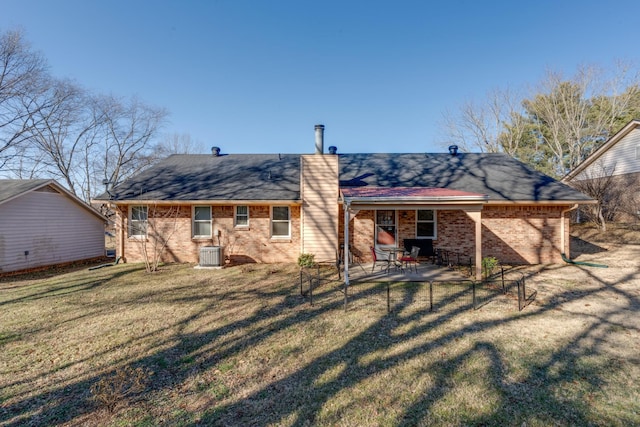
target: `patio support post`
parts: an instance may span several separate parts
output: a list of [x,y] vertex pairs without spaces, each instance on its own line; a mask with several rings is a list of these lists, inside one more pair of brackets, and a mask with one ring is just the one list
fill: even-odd
[[349,210],[350,206],[349,201],[345,200],[343,205],[344,209],[344,246],[343,255],[345,286],[344,292],[345,296],[345,311],[347,307],[347,300],[349,281]]
[[482,232],[481,215],[481,211],[466,211],[467,215],[474,221],[475,225],[475,280],[482,280]]
[[[125,218],[121,211],[119,211],[120,220],[119,229],[115,231],[119,234],[119,240],[118,244],[119,248],[119,253],[115,254],[120,257],[121,257],[123,261],[126,260],[125,255]],[[114,208],[117,209],[117,204]]]

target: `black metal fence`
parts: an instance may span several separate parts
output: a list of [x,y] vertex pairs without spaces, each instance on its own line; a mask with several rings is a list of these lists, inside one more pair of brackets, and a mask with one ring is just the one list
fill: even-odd
[[536,298],[536,290],[528,294],[524,275],[517,279],[505,279],[503,274],[496,278],[482,281],[460,280],[417,282],[360,282],[345,288],[344,283],[340,283],[317,270],[300,270],[300,293],[312,305],[330,301],[337,303],[337,299],[343,298],[344,308],[362,308],[385,309],[389,312],[407,307],[433,312],[442,309],[478,309],[499,298],[505,301],[517,301],[518,310],[522,310]]

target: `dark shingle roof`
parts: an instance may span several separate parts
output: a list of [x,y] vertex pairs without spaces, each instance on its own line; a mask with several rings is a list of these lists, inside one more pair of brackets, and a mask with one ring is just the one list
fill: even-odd
[[369,185],[383,187],[424,187],[445,188],[489,195],[489,201],[590,201],[589,197],[537,171],[505,154],[493,153],[460,153],[455,156],[443,153],[433,154],[417,153],[419,154],[343,154],[340,158],[340,187],[348,187]]
[[[111,191],[115,200],[158,200],[162,201],[227,200],[271,200],[296,201],[300,199],[300,155],[282,154],[230,154],[216,157],[211,155],[173,155],[154,166],[131,178]],[[104,194],[96,199],[108,198]]]
[[[461,153],[455,156],[448,154],[339,154],[340,184],[341,188],[366,186],[387,187],[423,187],[444,188],[488,195],[490,201],[590,201],[589,197],[535,170],[505,154],[485,153]],[[149,200],[168,201],[263,200],[300,201],[300,154],[270,155],[232,154],[217,157],[210,155],[174,155],[118,186],[112,192],[115,200],[124,201]],[[106,194],[97,199],[107,199]]]
[[33,179],[29,180],[13,179],[0,179],[0,204],[22,194],[38,188],[53,181],[47,179]]

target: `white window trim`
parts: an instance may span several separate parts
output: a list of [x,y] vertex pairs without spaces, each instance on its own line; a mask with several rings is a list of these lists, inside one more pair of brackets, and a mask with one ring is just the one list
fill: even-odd
[[[212,207],[208,205],[192,205],[192,238],[197,239],[208,239],[212,238],[213,226],[213,214]],[[210,233],[207,235],[196,235],[194,231],[196,228],[195,226],[196,222],[201,223],[209,222],[210,226]],[[206,220],[200,220],[196,221],[195,216],[195,212],[196,208],[206,208],[209,207],[209,217],[208,221]]]
[[[249,228],[250,224],[250,209],[248,205],[236,205],[234,208],[234,227],[239,228]],[[247,224],[239,224],[237,223],[238,215],[238,208],[240,207],[246,207],[247,209],[246,216],[247,220]]]
[[[399,213],[397,209],[376,209],[374,212],[374,224],[375,228],[374,239],[375,246],[380,248],[391,247],[397,246],[398,242],[399,225],[398,223],[399,219],[398,215]],[[395,228],[395,234],[394,236],[395,244],[391,245],[379,244],[378,241],[378,227],[381,225],[393,225]],[[393,211],[393,224],[382,224],[377,222],[378,216],[378,211]]]
[[[149,207],[146,205],[132,205],[129,207],[128,218],[129,222],[128,233],[128,237],[132,239],[146,239],[148,235],[149,213]],[[145,208],[146,214],[146,223],[145,230],[144,234],[133,234],[134,226],[134,221],[132,215],[134,208],[138,208],[140,207]]]
[[[430,239],[434,240],[437,239],[437,210],[435,209],[416,209],[415,214],[416,221],[415,228],[415,233],[416,239]],[[427,223],[433,222],[434,232],[433,231],[433,236],[418,236],[418,222]],[[428,210],[433,211],[433,221],[419,221],[418,218],[418,211],[422,211],[420,210]]]
[[[291,207],[287,205],[275,205],[270,207],[270,238],[275,239],[291,239]],[[273,220],[273,208],[277,207],[286,207],[288,211],[288,220]],[[281,223],[288,222],[288,235],[273,235],[273,224],[276,222]]]

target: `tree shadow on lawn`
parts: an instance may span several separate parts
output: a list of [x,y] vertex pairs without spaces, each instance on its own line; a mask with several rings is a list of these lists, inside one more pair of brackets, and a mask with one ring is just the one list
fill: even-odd
[[[376,375],[391,374],[408,361],[419,360],[425,354],[437,353],[459,339],[500,326],[549,314],[563,309],[563,304],[611,290],[627,299],[634,308],[638,307],[638,297],[616,289],[615,285],[601,282],[599,287],[579,293],[566,290],[558,298],[537,310],[520,313],[496,320],[478,321],[462,325],[430,341],[419,340],[423,335],[449,324],[451,320],[470,312],[468,306],[459,306],[452,310],[430,313],[425,310],[404,311],[415,302],[416,293],[406,292],[391,314],[383,315],[345,344],[316,358],[294,372],[263,386],[241,399],[225,403],[214,402],[208,410],[198,414],[167,412],[161,423],[165,425],[257,425],[286,423],[299,426],[317,423],[339,425],[341,413],[358,409],[345,406],[330,414],[323,410],[324,405]],[[564,425],[588,425],[594,422],[590,415],[589,400],[565,399],[557,391],[565,384],[580,383],[587,397],[602,383],[602,369],[623,370],[622,366],[583,365],[580,359],[598,352],[603,339],[612,326],[619,325],[614,319],[621,311],[613,308],[592,319],[572,342],[554,351],[549,358],[531,362],[528,374],[517,382],[509,378],[502,351],[490,342],[480,340],[467,350],[451,356],[444,354],[438,360],[425,360],[421,370],[434,378],[433,383],[417,388],[414,400],[403,405],[401,412],[394,415],[364,415],[368,423],[391,423],[400,425],[437,424],[437,403],[448,395],[466,363],[479,357],[486,360],[485,371],[495,400],[489,412],[475,414],[471,410],[462,415],[459,423],[471,425],[520,425],[528,421]],[[241,306],[247,296],[264,300],[265,304],[251,315],[205,332],[185,332],[193,320],[216,310],[222,299],[216,296],[201,309],[172,327],[177,327],[181,332],[164,342],[157,343],[158,352],[140,359],[123,360],[123,364],[147,367],[155,371],[152,391],[161,393],[187,381],[196,373],[215,368],[221,361],[241,355],[244,350],[263,343],[275,334],[294,326],[305,328],[307,322],[323,315],[345,316],[342,298],[326,299],[322,305],[307,306],[298,294],[298,284],[291,284],[272,291],[256,286],[250,292],[225,292],[224,303]],[[38,406],[36,421],[41,424],[72,423],[96,410],[87,393],[91,385],[116,371],[115,370],[35,395],[10,406],[3,406],[0,422],[8,426],[23,425],[30,417],[29,411]],[[636,423],[636,419],[622,420],[610,418],[610,424]],[[197,367],[181,362],[186,357],[198,361]],[[398,343],[413,343],[399,352]],[[337,368],[341,371],[332,378],[326,374]],[[273,297],[281,299],[277,304],[266,304]],[[236,331],[247,331],[238,337]]]
[[[107,282],[141,270],[141,268],[134,266],[127,266],[129,267],[112,270],[112,274],[106,274],[94,273],[100,279],[94,280],[78,279],[71,281],[66,281],[60,285],[53,284],[49,284],[43,289],[37,285],[25,285],[24,293],[31,289],[37,290],[20,297],[12,299],[0,301],[0,307],[24,301],[28,301],[51,298],[52,297],[64,296],[69,294],[82,292],[94,289]],[[54,277],[53,273],[47,273],[41,277],[46,278]],[[18,287],[12,287],[9,289],[15,289]],[[70,269],[68,272],[74,271]]]
[[[201,420],[204,424],[227,425],[235,423],[250,424],[260,419],[259,424],[279,423],[293,415],[295,422],[291,425],[305,425],[319,422],[329,424],[340,423],[340,417],[316,420],[324,404],[341,392],[367,380],[370,376],[385,370],[389,370],[425,353],[437,351],[461,336],[493,328],[510,320],[484,321],[460,328],[432,341],[417,345],[401,353],[396,353],[382,360],[363,363],[362,359],[369,354],[388,350],[402,340],[411,341],[429,330],[443,326],[451,317],[457,316],[469,309],[461,307],[454,312],[436,316],[402,333],[396,333],[402,326],[423,320],[426,313],[419,312],[409,317],[399,317],[396,310],[373,325],[342,347],[319,358],[288,377],[273,383],[240,401],[216,408]],[[588,380],[593,390],[599,388],[601,371],[605,366],[577,368],[577,360],[596,351],[589,343],[593,340],[599,341],[607,332],[609,323],[606,314],[599,323],[587,329],[570,344],[554,353],[549,361],[533,364],[529,376],[519,383],[511,383],[507,378],[500,351],[490,342],[478,342],[468,351],[456,356],[430,362],[423,366],[423,372],[435,372],[435,382],[431,387],[420,391],[421,397],[390,422],[409,425],[429,424],[434,403],[445,396],[456,377],[456,370],[474,356],[482,353],[489,361],[487,368],[495,392],[501,397],[491,413],[459,420],[464,425],[518,425],[531,419],[554,424],[588,425],[594,422],[588,416],[589,402],[571,401],[565,400],[556,395],[556,389],[566,383]],[[337,362],[346,363],[340,376],[333,380],[317,386],[318,380]],[[561,304],[554,304],[537,313],[527,313],[515,319],[538,316],[543,312],[559,309]],[[367,419],[374,425],[382,420]],[[292,384],[300,385],[292,390]],[[574,297],[567,296],[569,302]],[[275,393],[277,401],[272,398]]]

